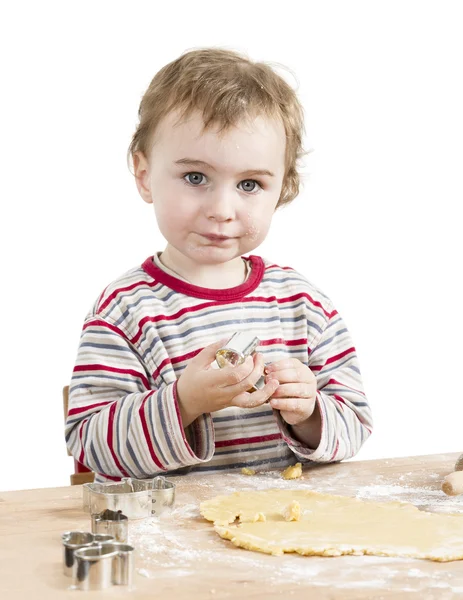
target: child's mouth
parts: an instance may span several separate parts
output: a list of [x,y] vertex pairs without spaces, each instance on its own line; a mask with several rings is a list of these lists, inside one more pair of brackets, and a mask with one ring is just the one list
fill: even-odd
[[233,238],[231,238],[226,236],[216,235],[205,234],[201,234],[202,236],[211,241],[225,241],[231,239]]

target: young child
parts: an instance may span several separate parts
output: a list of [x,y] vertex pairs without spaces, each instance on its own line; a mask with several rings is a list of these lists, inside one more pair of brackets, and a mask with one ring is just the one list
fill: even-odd
[[[148,478],[166,472],[214,471],[246,467],[273,469],[300,462],[333,462],[354,456],[371,433],[372,418],[363,390],[357,356],[347,329],[328,298],[296,271],[249,253],[264,241],[277,208],[292,201],[300,188],[296,162],[302,155],[303,114],[294,90],[266,64],[253,62],[234,52],[217,49],[203,49],[186,53],[157,72],[143,98],[139,110],[140,122],[129,148],[138,190],[144,201],[153,205],[160,231],[168,242],[164,251],[156,253],[106,287],[85,319],[77,360],[72,377],[66,433],[67,443],[75,458],[96,473],[96,481],[113,480],[123,477]],[[260,350],[238,367],[214,368],[216,351],[236,332],[249,332],[261,339]],[[256,391],[248,391],[264,373],[266,386]]]

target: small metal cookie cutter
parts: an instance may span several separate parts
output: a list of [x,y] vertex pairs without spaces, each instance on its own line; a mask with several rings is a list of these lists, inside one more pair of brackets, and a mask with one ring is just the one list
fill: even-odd
[[128,519],[126,515],[122,514],[122,511],[114,511],[107,509],[100,513],[91,515],[92,529],[92,533],[99,535],[107,535],[117,542],[127,542],[128,538]]
[[[256,349],[259,345],[261,340],[252,334],[247,332],[236,332],[225,345],[216,352],[216,362],[220,368],[231,366],[235,367],[240,365],[245,361],[247,357],[255,353]],[[265,385],[265,377],[261,376],[259,379],[249,391],[250,392],[262,389]]]
[[128,519],[139,519],[161,514],[164,509],[173,506],[175,499],[175,484],[167,480],[162,475],[151,479],[140,479],[125,478],[119,483],[88,483],[83,485],[83,508],[92,515],[98,515],[106,510],[121,511]]
[[100,546],[109,542],[115,541],[112,535],[96,535],[88,532],[80,531],[69,531],[62,534],[62,538],[64,549],[64,557],[63,571],[65,575],[72,577],[75,560],[75,551],[86,548],[91,548],[96,546]]
[[75,560],[75,564],[73,572],[73,581],[74,585],[77,589],[85,591],[106,589],[113,584],[113,576],[114,560],[117,556],[117,550],[110,544],[102,545],[76,550],[74,554]]
[[134,547],[130,545],[121,543],[113,543],[111,546],[117,551],[117,555],[113,560],[113,570],[112,575],[113,583],[117,585],[127,585],[131,586],[133,582],[134,568]]

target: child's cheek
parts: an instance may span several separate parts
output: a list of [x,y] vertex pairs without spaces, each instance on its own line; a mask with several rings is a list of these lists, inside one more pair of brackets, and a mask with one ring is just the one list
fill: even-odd
[[262,219],[262,215],[252,215],[252,213],[248,213],[246,216],[245,231],[246,229],[246,236],[249,241],[254,243],[258,242],[259,243],[264,240],[267,234],[270,225],[271,219]]
[[250,225],[247,229],[246,237],[252,242],[256,242],[259,238],[260,233],[260,229],[256,226]]

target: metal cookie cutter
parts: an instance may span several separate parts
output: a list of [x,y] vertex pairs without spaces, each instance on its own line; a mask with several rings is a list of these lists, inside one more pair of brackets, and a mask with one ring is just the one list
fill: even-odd
[[134,564],[134,547],[127,544],[123,544],[115,542],[106,544],[96,547],[84,548],[75,552],[75,557],[76,561],[73,573],[73,581],[76,588],[84,591],[105,589],[113,585],[127,585],[131,586],[133,582]]
[[[240,365],[245,361],[247,357],[253,354],[260,343],[260,339],[247,332],[236,332],[225,345],[216,352],[216,362],[220,368],[231,366],[235,367]],[[265,377],[261,376],[259,379],[249,391],[250,392],[262,389],[265,384]]]
[[105,589],[109,587],[113,584],[113,560],[117,555],[117,550],[110,544],[106,544],[98,546],[76,550],[74,554],[75,560],[75,564],[73,572],[73,581],[76,588],[84,591]]
[[174,503],[175,499],[175,484],[166,480],[166,478],[162,476],[158,476],[152,480],[153,484],[152,493],[152,514],[157,515],[161,514],[165,508],[171,507]]
[[100,514],[106,510],[120,511],[130,519],[139,519],[160,514],[165,508],[173,505],[175,500],[175,484],[166,480],[162,475],[151,479],[137,479],[125,478],[119,483],[92,483],[83,485],[83,503],[84,509],[93,515]]
[[115,543],[111,546],[117,551],[117,555],[113,560],[112,580],[115,585],[127,585],[131,586],[133,582],[134,568],[134,547],[130,545],[121,543]]
[[64,558],[63,571],[65,575],[72,576],[75,559],[75,551],[86,548],[89,548],[101,545],[114,540],[113,536],[107,535],[95,535],[89,532],[77,531],[70,531],[62,534],[62,538],[64,549]]
[[107,509],[100,513],[91,515],[92,527],[92,532],[95,534],[107,535],[117,542],[127,542],[128,536],[128,518],[120,511],[114,511]]

